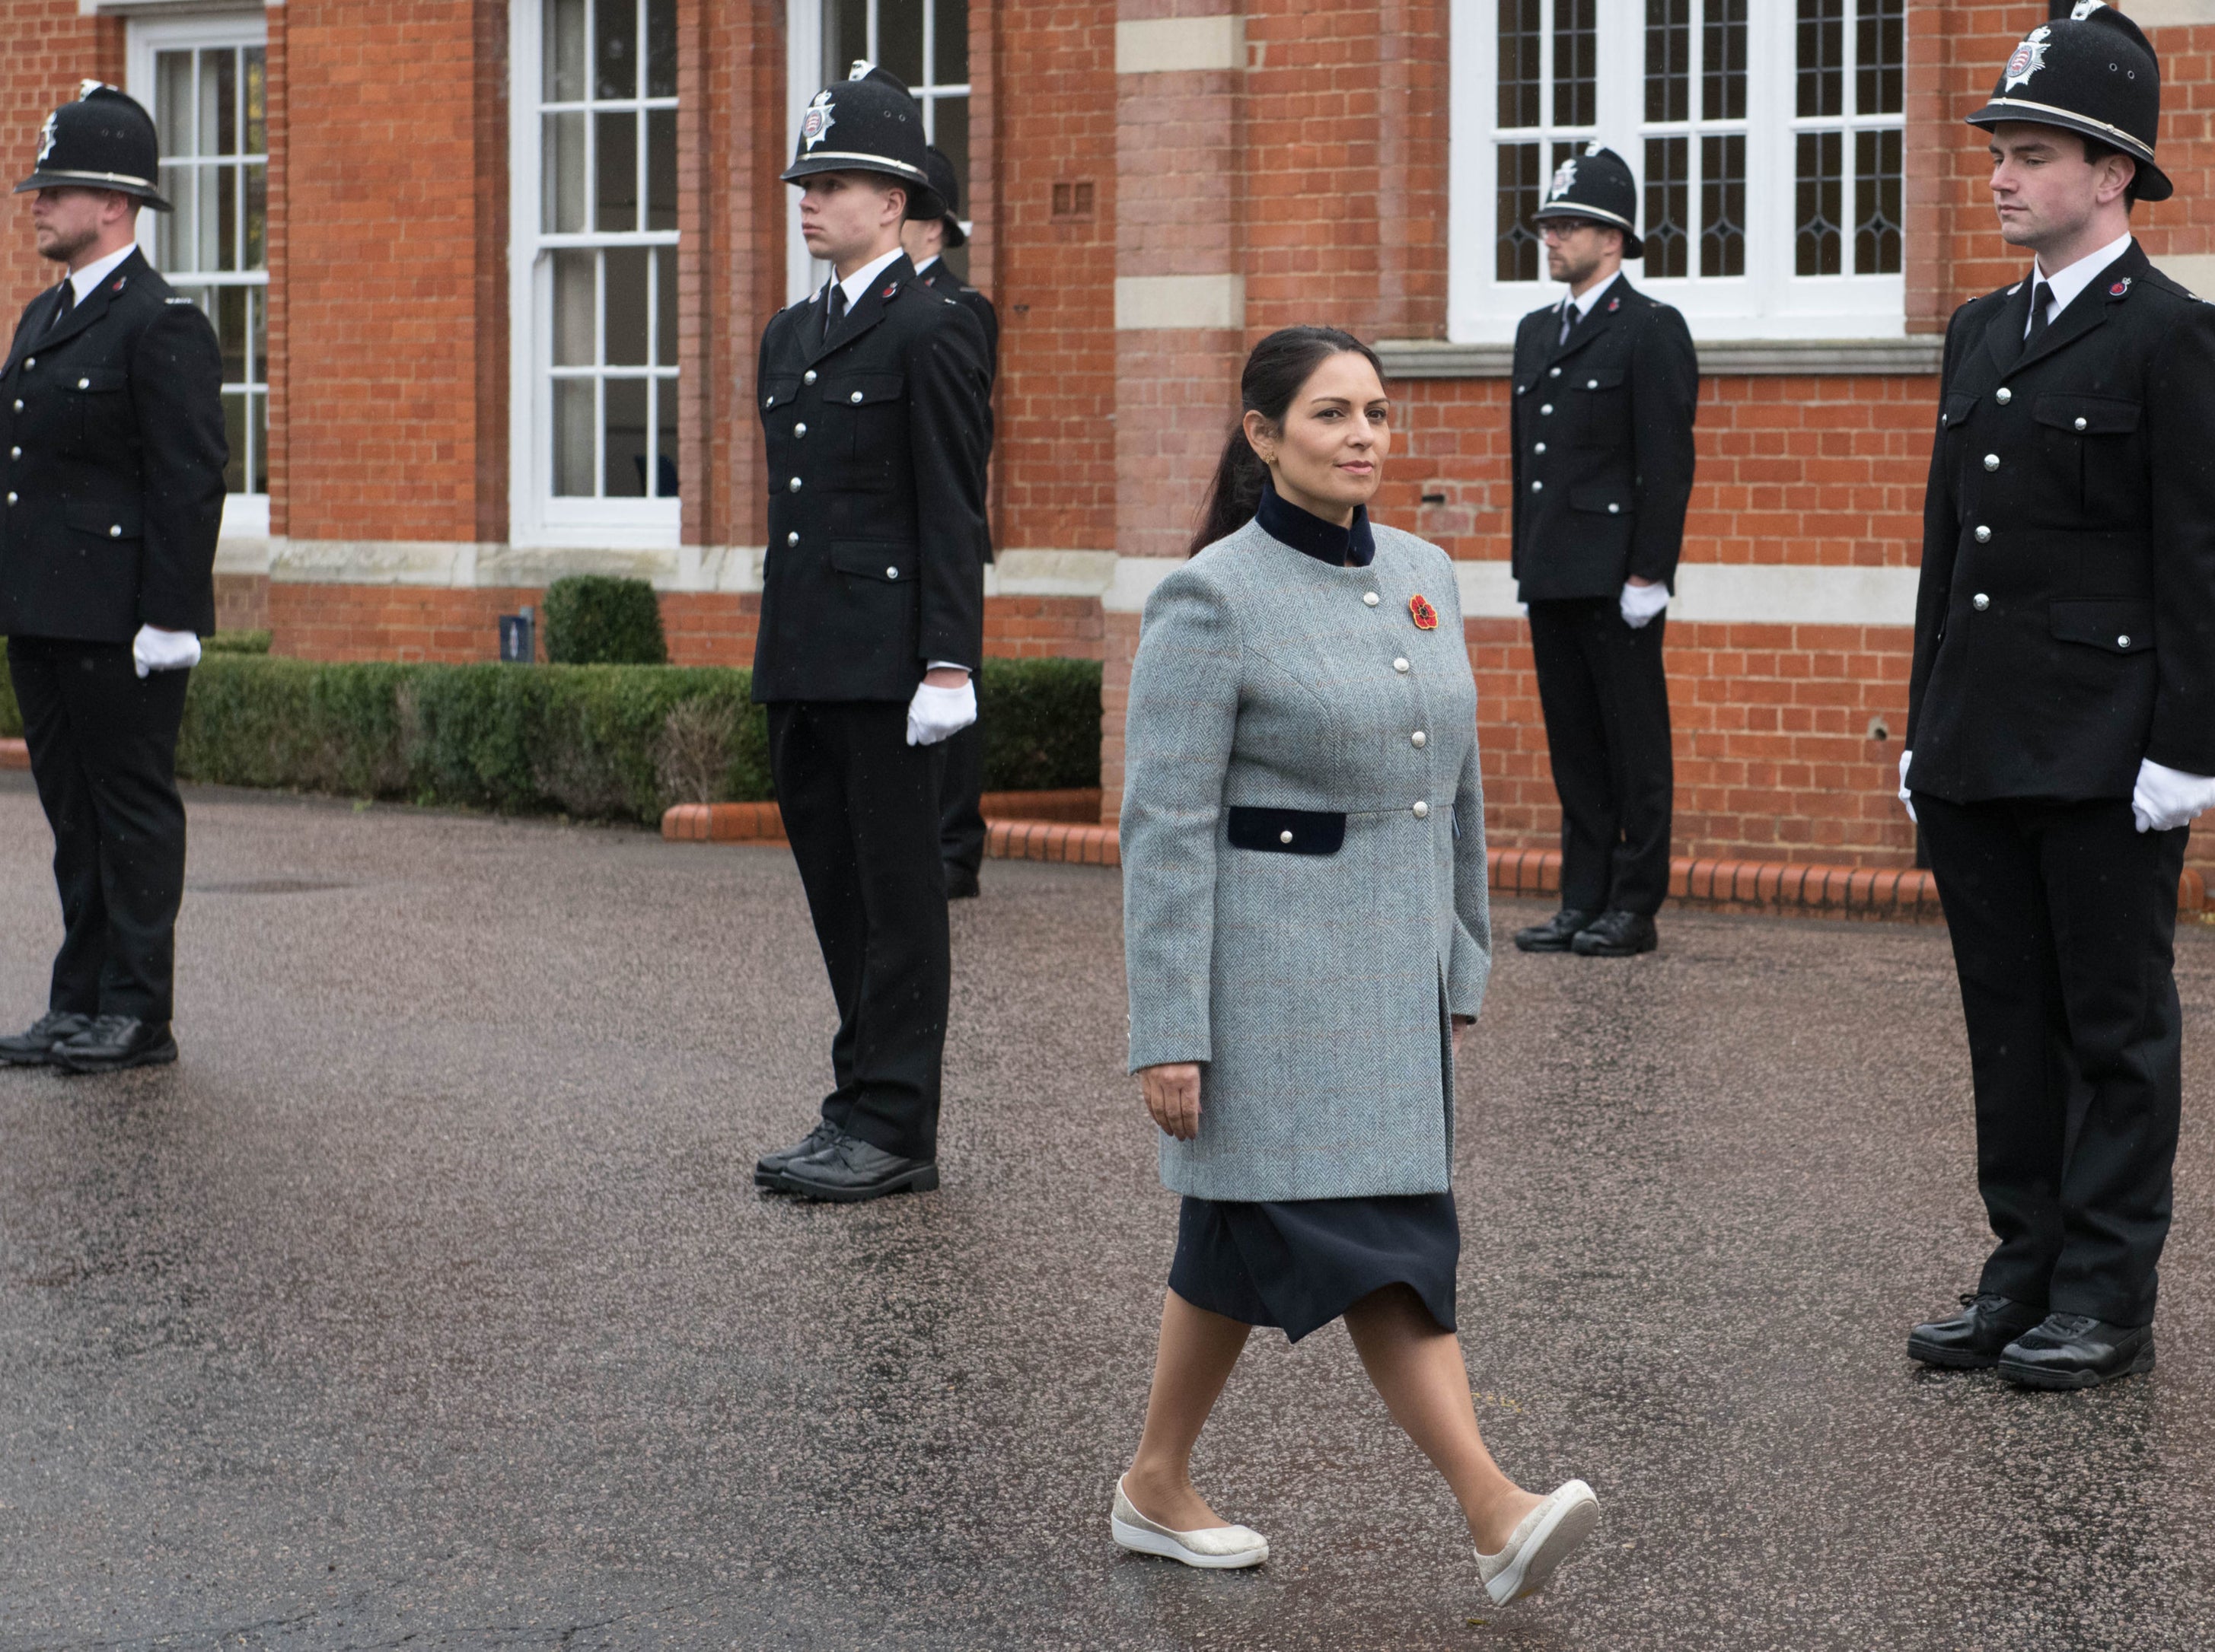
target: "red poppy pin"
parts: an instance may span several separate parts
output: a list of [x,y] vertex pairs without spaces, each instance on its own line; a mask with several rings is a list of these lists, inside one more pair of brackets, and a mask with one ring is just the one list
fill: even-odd
[[1414,625],[1420,630],[1430,631],[1438,628],[1439,620],[1437,610],[1425,597],[1419,594],[1410,597],[1409,607]]
[[1621,300],[1619,296],[1611,299],[1608,307],[1610,313],[1619,311],[1621,305]]
[[2131,285],[2130,278],[2125,278],[2119,280],[2110,287],[2110,297],[2121,297],[2126,294]]
[[880,295],[882,299],[889,300],[893,297],[898,290],[898,283],[893,283],[887,285]]

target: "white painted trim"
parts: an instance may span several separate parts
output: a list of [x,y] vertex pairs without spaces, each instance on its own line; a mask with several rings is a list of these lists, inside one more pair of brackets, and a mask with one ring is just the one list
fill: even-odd
[[[2203,297],[2215,294],[2215,254],[2165,255],[2154,260],[2156,268]],[[2211,21],[2215,21],[2215,0],[2208,0]]]
[[218,543],[212,571],[218,575],[267,576],[272,566],[271,541],[266,536],[234,535],[227,532]]
[[[1920,571],[1911,568],[1687,563],[1681,566],[1669,615],[1679,622],[1912,627]],[[1455,566],[1465,618],[1519,618],[1525,613],[1509,565],[1506,560],[1457,561]]]
[[475,585],[478,554],[488,548],[468,542],[416,541],[320,541],[279,538],[270,540],[269,575],[276,582],[470,588]]
[[262,12],[267,9],[283,8],[286,0],[79,0],[80,16],[167,17]]
[[1118,560],[1117,554],[1111,550],[1017,549],[1001,549],[985,570],[985,595],[1100,597],[1114,584]]
[[1119,21],[1116,26],[1116,73],[1126,74],[1242,70],[1247,62],[1242,16],[1235,13],[1203,16],[1188,16]]
[[[1936,375],[1942,366],[1943,338],[1936,335],[1862,340],[1713,340],[1698,345],[1698,366],[1703,377],[1862,376],[1906,376]],[[1506,344],[1454,344],[1432,340],[1378,340],[1374,344],[1390,379],[1411,381],[1462,378],[1507,379],[1512,373],[1512,346]],[[2163,260],[2164,266],[2196,260]]]
[[[788,115],[785,147],[771,158],[781,173],[789,155],[796,151],[801,127],[807,105],[824,84],[822,0],[786,0]],[[799,230],[799,190],[780,183],[786,195],[785,249],[788,303],[796,303],[807,297],[828,275],[810,254]]]
[[1142,558],[1118,556],[1112,584],[1101,597],[1104,613],[1141,613],[1154,589],[1188,560],[1181,557],[1152,557]]
[[1240,330],[1245,326],[1246,305],[1244,278],[1239,273],[1118,277],[1115,282],[1115,328],[1120,331],[1169,329]]
[[2215,0],[2131,0],[2126,10],[2131,20],[2143,28],[2215,23]]

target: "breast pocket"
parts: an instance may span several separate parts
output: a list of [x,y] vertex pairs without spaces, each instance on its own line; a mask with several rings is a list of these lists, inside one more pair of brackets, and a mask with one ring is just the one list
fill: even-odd
[[905,376],[897,374],[844,375],[825,381],[825,425],[837,421],[836,440],[841,455],[864,461],[878,461],[905,443]]
[[123,370],[110,368],[64,369],[58,376],[65,402],[64,429],[68,438],[77,444],[106,447],[124,433],[130,417],[127,375]]
[[2139,518],[2144,513],[2143,461],[2135,438],[2141,422],[2142,404],[2135,400],[2097,395],[2052,392],[2039,395],[2032,413],[2039,431],[2039,458],[2047,474],[2073,496],[2079,510],[2106,521],[2120,514],[2125,521]]
[[1565,371],[1564,380],[1573,405],[1576,438],[1581,445],[1614,449],[1626,444],[1629,436],[1627,371],[1620,367],[1595,367],[1585,370],[1572,366]]

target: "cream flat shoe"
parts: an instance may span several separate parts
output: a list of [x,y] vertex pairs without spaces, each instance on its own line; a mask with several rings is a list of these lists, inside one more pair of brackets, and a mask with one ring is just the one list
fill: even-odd
[[1135,1508],[1119,1478],[1113,1506],[1111,1528],[1115,1542],[1126,1550],[1173,1559],[1188,1566],[1203,1569],[1239,1569],[1260,1564],[1268,1558],[1267,1541],[1260,1533],[1241,1525],[1178,1532],[1152,1520]]
[[1521,1520],[1503,1550],[1494,1555],[1476,1554],[1480,1577],[1494,1605],[1504,1605],[1537,1594],[1560,1564],[1596,1526],[1598,1510],[1595,1494],[1582,1479],[1572,1479],[1556,1489]]

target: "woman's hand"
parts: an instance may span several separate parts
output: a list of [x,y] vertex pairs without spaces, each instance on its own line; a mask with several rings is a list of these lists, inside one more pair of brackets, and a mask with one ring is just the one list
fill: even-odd
[[1475,1025],[1476,1017],[1455,1015],[1451,1019],[1451,1046],[1454,1057],[1457,1063],[1461,1059],[1469,1031]]
[[1197,1135],[1200,1113],[1200,1068],[1197,1063],[1167,1063],[1142,1068],[1139,1074],[1146,1106],[1159,1128],[1178,1141],[1192,1141]]

